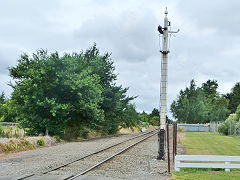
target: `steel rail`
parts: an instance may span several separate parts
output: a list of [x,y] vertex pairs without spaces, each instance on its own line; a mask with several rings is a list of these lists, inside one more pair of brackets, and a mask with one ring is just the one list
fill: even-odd
[[91,171],[96,168],[110,160],[120,154],[121,154],[127,150],[144,141],[149,138],[158,133],[158,131],[156,132],[151,131],[154,133],[130,145],[118,152],[112,155],[104,160],[89,168],[83,171],[76,175],[65,178],[64,180],[72,180]]
[[131,140],[145,135],[154,132],[154,130],[149,130],[151,131],[148,131],[144,133],[137,135],[126,140],[121,141],[121,142],[114,144],[102,149],[95,152],[91,153],[79,158],[72,161],[68,162],[64,164],[51,169],[40,173],[38,174],[31,174],[17,179],[17,180],[21,180],[29,178],[36,175],[42,174],[46,174],[50,172],[54,171],[69,165],[86,158],[99,153],[104,151],[121,144]]

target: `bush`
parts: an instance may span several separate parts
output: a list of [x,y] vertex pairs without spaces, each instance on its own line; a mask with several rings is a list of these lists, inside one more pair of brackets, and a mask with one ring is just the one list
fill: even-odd
[[184,127],[179,127],[178,130],[180,132],[184,132],[185,131]]
[[152,117],[151,121],[150,119],[150,124],[154,126],[159,126],[160,124],[160,118],[157,116],[153,116],[155,117]]
[[55,137],[57,143],[61,143],[62,141],[60,137],[59,136],[55,136]]
[[20,140],[23,145],[27,147],[34,148],[34,145],[30,142],[22,138]]
[[225,122],[228,126],[231,122],[232,124],[236,122],[237,122],[237,116],[234,112],[233,114],[230,114],[226,120]]
[[63,136],[60,137],[63,139],[69,141],[77,139],[79,137],[86,139],[88,138],[88,134],[89,132],[86,128],[81,125],[73,124],[75,125],[70,126],[72,127],[67,127]]
[[89,131],[87,129],[83,128],[84,129],[80,129],[79,135],[81,135],[79,136],[85,139],[89,138],[88,137],[88,135]]
[[225,123],[223,124],[222,125],[218,127],[218,131],[219,133],[224,135],[228,135],[228,128],[226,124]]
[[37,140],[37,144],[40,146],[45,146],[46,144],[45,139],[41,138]]
[[0,123],[0,136],[4,133],[2,125]]
[[15,152],[27,150],[34,149],[34,145],[32,144],[28,141],[22,138],[18,140],[10,140],[9,142],[5,143],[0,143],[0,153],[4,153]]

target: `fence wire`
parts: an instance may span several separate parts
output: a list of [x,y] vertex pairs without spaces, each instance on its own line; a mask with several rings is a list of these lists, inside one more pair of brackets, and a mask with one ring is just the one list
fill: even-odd
[[240,123],[238,122],[234,122],[230,121],[228,124],[228,135],[240,136]]

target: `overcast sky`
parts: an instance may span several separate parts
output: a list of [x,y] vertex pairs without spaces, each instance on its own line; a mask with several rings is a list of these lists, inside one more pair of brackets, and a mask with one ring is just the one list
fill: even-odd
[[159,108],[160,59],[159,42],[157,26],[163,24],[164,12],[166,5],[168,9],[168,16],[174,30],[180,28],[180,32],[176,36],[171,38],[169,61],[168,104],[168,115],[171,102],[176,98],[179,91],[189,85],[190,80],[194,78],[199,85],[209,79],[214,79],[218,81],[220,86],[219,91],[223,93],[229,92],[235,83],[240,81],[240,0],[203,0],[199,1],[187,0],[110,0],[4,0],[0,0],[0,91],[4,91],[8,96],[13,91],[7,84],[10,80],[7,67],[15,65],[21,53],[26,52],[30,54],[41,48],[51,51],[71,52],[84,50],[92,46],[95,41],[101,53],[110,52],[115,63],[118,75],[118,83],[130,88],[129,95],[139,95],[135,102],[137,110],[150,112],[154,107]]

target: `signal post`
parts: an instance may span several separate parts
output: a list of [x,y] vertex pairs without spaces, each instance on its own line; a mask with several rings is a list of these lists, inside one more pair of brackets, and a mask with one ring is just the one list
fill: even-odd
[[166,123],[167,103],[167,90],[168,70],[168,53],[170,52],[168,47],[169,35],[170,34],[179,32],[179,28],[177,31],[170,31],[169,28],[171,25],[170,20],[169,22],[167,16],[168,12],[166,7],[164,22],[164,26],[163,27],[159,25],[158,28],[160,35],[162,35],[162,48],[160,51],[162,55],[161,58],[161,76],[160,95],[160,130],[158,134],[159,147],[157,160],[164,160],[165,156],[165,147]]

